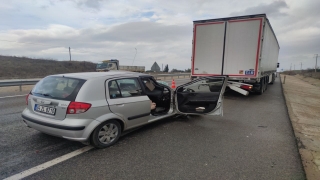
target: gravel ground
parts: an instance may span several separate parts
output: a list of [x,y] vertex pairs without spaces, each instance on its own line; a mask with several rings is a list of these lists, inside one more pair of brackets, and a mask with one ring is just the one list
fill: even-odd
[[281,75],[282,82],[284,82],[283,86],[283,90],[285,97],[288,110],[292,124],[298,144],[300,153],[307,177],[310,180],[320,180],[320,85],[320,80],[316,79],[309,78],[305,78],[301,76],[294,76],[286,75],[285,81],[283,75]]

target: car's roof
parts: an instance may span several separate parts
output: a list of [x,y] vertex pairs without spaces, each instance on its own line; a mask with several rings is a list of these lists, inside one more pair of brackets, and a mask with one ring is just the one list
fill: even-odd
[[127,71],[115,70],[116,71],[100,72],[89,72],[71,73],[60,74],[52,75],[53,76],[62,76],[66,77],[75,78],[86,79],[86,80],[94,78],[102,77],[106,77],[123,76],[129,76],[136,77],[146,75],[148,74],[145,74],[139,73]]

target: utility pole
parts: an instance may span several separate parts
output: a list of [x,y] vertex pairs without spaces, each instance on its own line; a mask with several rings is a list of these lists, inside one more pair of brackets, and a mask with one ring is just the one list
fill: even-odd
[[71,60],[71,51],[69,46],[69,50],[70,62]]
[[294,71],[295,69],[295,63],[294,65]]
[[315,72],[317,72],[317,60],[318,54],[315,54],[316,60],[315,68]]
[[136,57],[137,51],[136,47],[135,50],[136,52],[132,63],[132,66]]
[[302,61],[301,63],[301,68],[300,69],[302,73]]
[[292,62],[290,66],[290,72],[292,69]]

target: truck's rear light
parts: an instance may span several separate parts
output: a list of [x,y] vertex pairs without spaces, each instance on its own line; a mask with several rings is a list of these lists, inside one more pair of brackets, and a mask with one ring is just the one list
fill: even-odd
[[67,114],[77,114],[86,112],[91,106],[92,105],[88,103],[78,102],[71,102],[68,107],[67,110]]
[[26,105],[28,105],[28,99],[30,94],[27,94],[26,99]]
[[242,85],[239,87],[246,90],[250,90],[248,91],[252,90],[252,86],[250,85]]

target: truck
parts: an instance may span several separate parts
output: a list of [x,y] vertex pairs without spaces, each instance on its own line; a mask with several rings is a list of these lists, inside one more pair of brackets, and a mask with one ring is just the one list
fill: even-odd
[[140,72],[145,72],[145,66],[120,66],[119,64],[119,60],[115,59],[110,59],[112,60],[104,60],[100,63],[97,64],[96,69],[97,72],[104,72],[112,70],[121,70],[125,71]]
[[278,58],[280,47],[278,41],[266,14],[256,14],[254,15],[240,16],[224,18],[193,21],[193,37],[192,46],[191,69],[191,79],[203,76],[208,76],[225,75],[229,77],[227,88],[247,96],[251,92],[262,94],[267,90],[268,84],[273,84],[275,80],[277,68],[279,67]]

